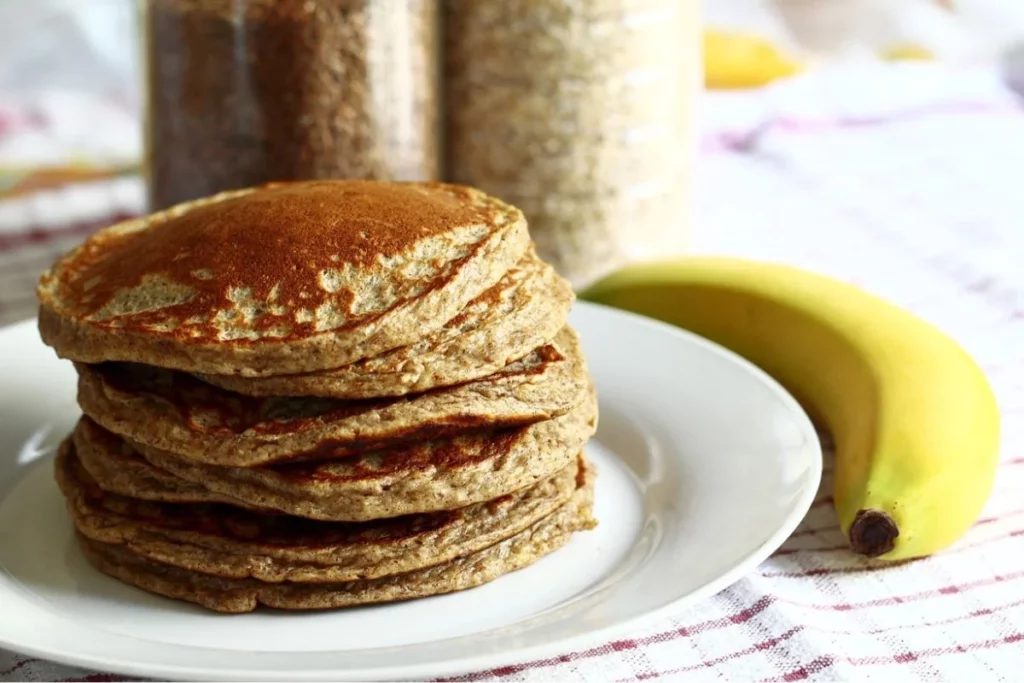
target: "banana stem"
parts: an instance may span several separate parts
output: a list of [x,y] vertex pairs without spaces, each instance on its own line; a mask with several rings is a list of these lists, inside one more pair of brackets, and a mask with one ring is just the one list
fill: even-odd
[[854,552],[870,557],[878,557],[892,550],[895,544],[895,540],[899,535],[899,529],[892,517],[883,511],[875,509],[861,509],[856,514],[849,531],[849,539]]

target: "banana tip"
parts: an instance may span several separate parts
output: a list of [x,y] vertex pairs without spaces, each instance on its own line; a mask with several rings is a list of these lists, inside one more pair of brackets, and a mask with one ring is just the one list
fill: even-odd
[[896,539],[899,535],[899,529],[892,517],[888,514],[882,511],[874,509],[861,509],[856,514],[849,531],[849,539],[854,552],[870,557],[878,557],[891,551],[894,547]]

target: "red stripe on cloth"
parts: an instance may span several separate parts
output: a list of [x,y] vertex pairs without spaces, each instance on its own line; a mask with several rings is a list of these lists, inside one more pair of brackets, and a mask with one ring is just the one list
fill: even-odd
[[102,228],[133,217],[134,216],[124,213],[118,213],[100,220],[81,222],[75,222],[64,226],[51,228],[42,228],[38,227],[12,234],[0,234],[0,252],[11,251],[33,245],[43,244],[63,238],[79,236],[84,236]]
[[[452,678],[438,679],[444,681],[476,681],[507,677],[524,671],[544,668],[575,661],[603,656],[613,651],[621,651],[690,637],[703,632],[746,623],[776,602],[814,609],[846,611],[885,604],[899,604],[952,593],[957,593],[1022,576],[1023,572],[1011,577],[999,577],[901,597],[898,596],[859,604],[825,605],[808,605],[766,596],[746,608],[728,616],[674,629],[637,639],[616,641],[607,645],[543,660],[536,660]],[[871,635],[907,628],[921,628],[947,625],[988,616],[999,611],[1024,605],[1024,599],[993,607],[981,609],[942,620],[881,628],[866,631],[838,630],[814,628],[814,632],[842,635]],[[726,661],[744,656],[780,643],[807,628],[800,626],[786,633],[761,642],[753,647],[720,656],[718,660]],[[646,679],[678,673],[672,670],[639,675]],[[715,665],[703,663],[698,666],[689,667],[678,672],[704,668]]]
[[0,235],[0,252],[8,252],[34,245],[43,244],[63,238],[72,237],[91,233],[96,227],[84,225],[75,225],[52,230],[34,229],[24,232],[6,235]]
[[0,676],[5,676],[13,673],[14,672],[31,663],[39,662],[40,660],[32,658],[27,658],[19,661],[13,666],[7,669],[0,672]]
[[762,683],[789,682],[805,680],[813,674],[817,674],[833,665],[835,660],[832,656],[823,656],[815,659],[788,672],[782,676],[768,679],[762,679]]
[[849,635],[854,636],[873,635],[906,629],[917,629],[950,625],[992,615],[1003,610],[1024,606],[1024,598],[993,607],[975,610],[971,612],[944,619],[927,622],[917,622],[866,630],[850,630],[828,629],[816,627],[810,630],[817,633],[824,633],[832,635]]
[[776,598],[777,601],[797,607],[823,611],[849,611],[876,607],[897,605],[975,589],[1017,580],[1024,577],[1024,570],[1004,575],[998,575],[974,581],[957,584],[951,584],[940,589],[935,589],[899,596],[893,596],[854,603],[825,604],[821,603],[803,603],[786,599]]
[[[835,575],[871,573],[896,569],[919,561],[921,560],[902,560],[877,564],[857,566],[822,568],[816,568],[797,571],[762,571],[758,574],[765,578],[802,578]],[[848,545],[844,549],[849,550]]]
[[875,116],[844,116],[826,119],[811,119],[779,118],[772,121],[772,127],[793,132],[813,132],[838,128],[860,127],[918,120],[941,114],[1009,114],[1014,118],[1020,117],[1020,111],[1016,106],[983,102],[960,102],[958,103],[944,103],[922,106],[895,113]]
[[[875,635],[891,631],[910,628],[916,629],[949,625],[987,616],[1002,610],[1024,605],[1024,599],[995,607],[982,609],[950,618],[923,623],[919,622],[869,630],[839,630],[815,628],[811,629],[804,626],[799,626],[777,636],[758,642],[754,646],[745,648],[686,667],[638,674],[632,678],[620,679],[620,681],[647,680],[708,668],[774,647],[783,642],[804,631],[810,631],[835,635],[849,635],[854,636]],[[832,663],[828,658],[821,658],[799,668],[793,672],[789,672],[790,678],[777,680],[800,680],[800,671],[806,671],[808,675],[816,673]],[[661,642],[680,637],[677,631],[664,632],[665,637]],[[523,668],[516,668],[515,674]],[[570,657],[562,657],[566,662]]]
[[665,671],[642,673],[630,678],[619,679],[620,683],[637,680],[648,680],[668,675],[672,675],[699,670],[705,668],[711,668],[719,664],[740,658],[761,651],[773,648],[797,634],[806,629],[802,626],[798,626],[777,636],[761,641],[750,647],[739,650],[720,656],[706,660],[694,665]]
[[441,679],[443,681],[477,681],[509,676],[527,670],[552,666],[563,663],[602,656],[612,651],[632,650],[643,646],[689,637],[706,631],[721,629],[747,622],[770,607],[776,600],[771,596],[764,596],[749,606],[732,614],[722,617],[636,639],[622,640],[568,655],[507,666],[457,677]]
[[914,651],[907,651],[885,656],[857,657],[845,657],[833,656],[816,659],[809,663],[794,669],[780,677],[763,680],[773,682],[802,680],[808,678],[810,673],[816,673],[825,667],[825,661],[829,667],[837,662],[847,663],[856,666],[870,666],[896,663],[901,664],[927,658],[980,651],[1024,642],[1024,633],[1015,633],[1005,637],[950,647],[932,648]]
[[928,657],[967,653],[973,651],[984,650],[1024,642],[1024,633],[1017,632],[1001,638],[996,638],[974,643],[962,644],[950,647],[929,648],[922,650],[905,652],[889,656],[856,657],[848,659],[849,663],[859,666],[866,666],[882,664],[906,662]]
[[868,127],[916,121],[940,115],[959,114],[1020,117],[1019,109],[1011,105],[976,102],[962,102],[927,105],[905,111],[882,115],[800,119],[780,117],[748,130],[717,132],[703,137],[699,143],[701,152],[747,152],[756,145],[762,137],[774,130],[790,133],[803,134],[851,128]]

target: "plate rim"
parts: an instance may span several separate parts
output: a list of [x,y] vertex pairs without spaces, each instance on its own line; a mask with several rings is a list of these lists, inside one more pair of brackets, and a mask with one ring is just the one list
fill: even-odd
[[[820,440],[808,414],[790,392],[764,370],[747,359],[708,338],[650,317],[598,303],[578,300],[572,309],[594,310],[602,315],[623,316],[644,327],[673,336],[738,365],[772,391],[815,436],[811,446],[819,457],[811,457],[808,468],[801,476],[801,491],[780,526],[728,571],[683,596],[654,609],[607,626],[585,631],[546,643],[509,649],[496,653],[465,656],[431,663],[356,669],[318,668],[296,669],[268,677],[266,670],[234,667],[230,669],[191,665],[158,665],[154,667],[132,659],[82,654],[69,656],[44,647],[26,646],[0,637],[0,646],[16,654],[50,661],[60,664],[131,676],[185,680],[280,680],[282,676],[290,680],[380,680],[453,676],[544,659],[607,641],[706,600],[738,582],[773,554],[789,537],[805,517],[815,498],[821,482],[823,465]],[[0,339],[36,322],[36,318],[32,317],[0,327]]]

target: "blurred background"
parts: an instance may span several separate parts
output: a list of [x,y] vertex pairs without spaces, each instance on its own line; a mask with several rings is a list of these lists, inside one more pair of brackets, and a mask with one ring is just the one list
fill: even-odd
[[[621,202],[565,227],[566,215],[583,215],[588,205],[568,203],[556,211],[549,197],[534,197],[518,177],[502,186],[494,172],[477,169],[456,173],[523,204],[532,223],[554,235],[544,248],[579,285],[625,259],[671,250],[728,251],[799,262],[857,279],[857,268],[884,268],[884,261],[849,264],[850,247],[871,239],[925,243],[937,253],[968,233],[979,249],[971,258],[996,261],[1024,251],[1024,237],[1017,226],[1024,204],[1017,180],[1024,157],[1024,128],[1019,91],[1024,91],[1024,6],[1019,0],[708,0],[680,18],[679,41],[686,45],[675,92],[678,148],[660,152],[681,161],[684,180],[672,187],[684,210],[645,214],[642,235],[621,226],[636,206]],[[146,189],[146,41],[135,0],[0,0],[0,324],[32,315],[34,278],[55,255],[100,225],[144,211],[153,202]],[[579,193],[598,194],[628,181],[608,172]],[[831,234],[847,246],[837,250],[821,240]],[[404,0],[382,0],[378,7],[406,6]],[[687,81],[690,66],[701,76]]]

